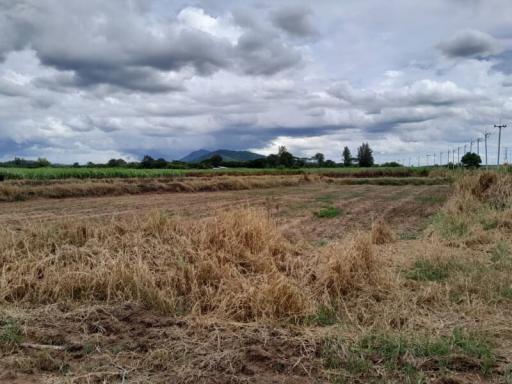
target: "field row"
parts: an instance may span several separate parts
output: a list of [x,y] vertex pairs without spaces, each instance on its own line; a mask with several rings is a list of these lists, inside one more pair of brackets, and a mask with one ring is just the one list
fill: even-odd
[[125,168],[120,167],[110,168],[45,167],[43,168],[0,168],[0,179],[12,180],[33,179],[65,179],[69,178],[84,179],[123,178],[145,178],[168,177],[201,176],[240,175],[293,175],[309,173],[337,177],[371,177],[394,176],[398,177],[417,176],[427,176],[429,172],[427,168],[407,168],[403,167],[387,168],[358,168],[354,167],[344,168],[320,168],[286,169],[273,168],[263,169],[244,168],[198,169],[147,169]]

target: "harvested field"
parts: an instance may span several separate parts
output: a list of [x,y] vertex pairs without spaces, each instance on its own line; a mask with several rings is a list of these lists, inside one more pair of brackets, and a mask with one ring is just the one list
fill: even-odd
[[342,185],[315,180],[293,186],[218,192],[154,194],[6,203],[1,205],[0,252],[3,267],[0,282],[0,382],[15,383],[372,383],[510,383],[512,378],[512,250],[511,176],[484,174],[463,176],[454,185]]
[[21,201],[44,198],[60,199],[74,197],[118,196],[151,193],[192,192],[213,191],[226,191],[303,185],[320,181],[343,185],[443,185],[451,183],[451,179],[447,178],[405,177],[349,178],[345,177],[336,178],[313,174],[298,175],[230,176],[207,177],[149,178],[129,178],[80,180],[76,179],[54,180],[17,180],[0,183],[0,202]]
[[[307,239],[316,240],[343,236],[347,230],[362,229],[369,229],[374,218],[381,216],[394,225],[399,233],[413,234],[425,226],[425,218],[433,214],[442,205],[450,190],[448,185],[428,186],[410,186],[340,185],[317,183],[301,184],[297,186],[249,190],[193,193],[166,193],[113,197],[75,198],[60,200],[39,200],[23,202],[16,202],[0,205],[0,223],[16,224],[41,221],[57,221],[65,219],[108,218],[114,216],[145,214],[155,209],[163,210],[172,215],[198,218],[213,215],[216,211],[242,207],[260,207],[266,210],[283,226],[285,231]],[[343,214],[328,220],[320,220],[314,215],[325,206],[337,206]]]

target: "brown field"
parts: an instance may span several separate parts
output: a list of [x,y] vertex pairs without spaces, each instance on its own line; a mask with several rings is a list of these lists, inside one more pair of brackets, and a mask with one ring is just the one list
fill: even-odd
[[512,180],[509,175],[483,174],[461,176],[454,185],[340,185],[328,179],[304,180],[292,175],[290,184],[253,185],[237,190],[177,193],[151,193],[116,196],[33,200],[0,204],[0,255],[2,262],[0,281],[0,383],[482,383],[512,383],[512,207]]
[[[220,210],[227,210],[235,208],[260,207],[269,213],[286,233],[296,232],[299,237],[311,240],[319,240],[340,237],[356,229],[368,230],[376,217],[383,216],[399,233],[412,234],[424,227],[426,218],[436,212],[448,196],[450,185],[421,186],[337,185],[316,182],[286,187],[232,191],[187,193],[170,193],[82,198],[71,198],[60,200],[41,200],[0,204],[0,223],[15,224],[23,224],[41,221],[60,221],[64,219],[84,219],[109,218],[115,216],[147,214],[156,209],[172,215],[194,218],[200,218],[213,215]],[[314,215],[327,205],[341,208],[342,214],[331,219],[320,220]]]

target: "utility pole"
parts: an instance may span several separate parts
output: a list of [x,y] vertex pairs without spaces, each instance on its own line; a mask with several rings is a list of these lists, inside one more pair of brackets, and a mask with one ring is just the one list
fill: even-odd
[[427,166],[429,166],[429,159],[431,155],[429,154],[426,155],[427,161]]
[[464,152],[463,152],[465,155],[466,151],[467,144],[464,144]]
[[457,147],[457,154],[458,164],[460,164],[460,147]]
[[436,163],[436,153],[434,152],[433,156],[434,160],[433,164],[435,167]]
[[473,139],[472,141],[471,139],[470,144],[470,152],[472,152]]
[[500,124],[498,125],[494,125],[494,127],[499,129],[498,146],[498,151],[497,164],[499,167],[500,163],[500,154],[501,136],[501,131],[502,129],[507,127],[508,126],[504,124]]
[[455,164],[455,149],[453,149],[452,152],[452,162],[454,166]]
[[480,154],[479,151],[479,144],[481,140],[482,142],[482,139],[481,138],[477,138],[476,140],[477,144],[477,152],[478,156]]
[[440,158],[439,162],[442,167],[442,151],[440,151],[440,155],[439,160]]
[[487,144],[487,138],[492,134],[486,131],[484,134],[485,148],[485,153],[486,165],[486,169],[488,169],[488,165]]

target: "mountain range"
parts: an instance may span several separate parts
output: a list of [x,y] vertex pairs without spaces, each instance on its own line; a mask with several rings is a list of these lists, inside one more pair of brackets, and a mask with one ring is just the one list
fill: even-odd
[[196,163],[210,158],[215,155],[220,155],[224,161],[248,161],[266,157],[264,156],[253,152],[247,151],[237,151],[221,149],[213,151],[202,149],[192,152],[186,156],[180,159],[180,161],[192,163]]

